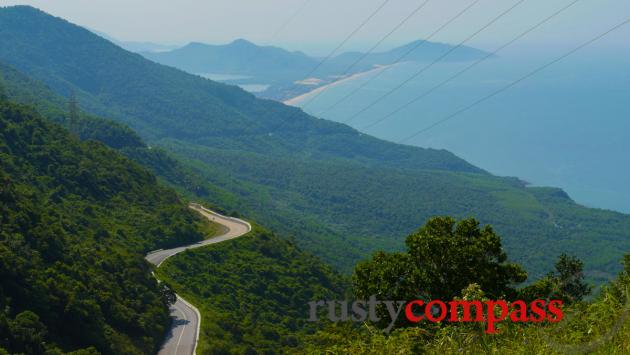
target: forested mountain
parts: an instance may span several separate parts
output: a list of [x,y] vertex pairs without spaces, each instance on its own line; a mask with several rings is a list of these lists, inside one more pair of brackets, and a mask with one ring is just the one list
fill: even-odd
[[10,65],[24,73],[47,84],[52,90],[68,98],[73,91],[81,105],[86,111],[123,121],[151,142],[161,139],[176,139],[194,142],[207,146],[244,150],[279,156],[291,155],[295,157],[310,155],[316,158],[341,158],[350,157],[381,165],[471,171],[479,170],[448,152],[399,146],[362,135],[349,127],[327,121],[315,120],[298,109],[267,100],[260,100],[236,87],[213,82],[145,60],[140,56],[126,51],[84,29],[30,7],[19,6],[0,9],[0,33],[4,39],[0,51],[0,61]]
[[[168,282],[199,308],[205,321],[202,323],[198,353],[253,354],[275,354],[304,349],[306,336],[323,327],[323,323],[307,322],[305,307],[312,300],[342,299],[348,283],[330,268],[324,267],[318,259],[300,250],[294,243],[288,242],[257,226],[250,234],[233,240],[186,252],[166,261],[159,271],[159,277]],[[210,267],[213,272],[206,272]]]
[[[290,52],[281,48],[270,46],[260,46],[245,40],[240,39],[225,45],[214,45],[199,43],[191,43],[181,48],[163,52],[145,52],[140,54],[151,60],[186,71],[193,74],[222,74],[229,83],[248,84],[265,84],[270,86],[260,96],[271,97],[277,99],[286,99],[287,97],[276,97],[274,93],[285,91],[294,95],[318,87],[311,85],[303,85],[299,83],[307,75],[320,79],[319,85],[336,80],[341,76],[369,70],[378,65],[389,65],[397,62],[404,57],[404,61],[425,62],[431,61],[453,49],[451,45],[420,40],[386,51],[366,54],[361,52],[350,52],[339,54],[322,63],[322,59],[308,56],[301,52]],[[461,46],[448,55],[444,61],[465,61],[477,59],[487,54],[483,51],[465,46]],[[311,72],[317,66],[317,72]]]
[[266,83],[283,82],[297,80],[314,67],[318,63],[317,59],[309,57],[300,52],[290,52],[277,47],[267,46],[259,46],[243,39],[239,39],[225,45],[212,45],[194,42],[180,48],[166,52],[145,52],[141,54],[145,57],[156,62],[181,69],[194,74],[208,73],[217,74],[232,74],[240,76],[248,76],[257,81]]
[[[185,194],[199,200],[215,189],[163,151],[149,148],[130,129],[105,119],[81,114],[73,119],[61,104],[63,100],[42,84],[5,65],[0,65],[0,194],[2,202],[0,225],[0,307],[0,351],[35,353],[83,349],[79,353],[129,354],[154,352],[162,342],[170,322],[166,306],[169,292],[156,283],[142,257],[149,250],[189,243],[202,238],[208,229],[199,217],[188,209],[172,190],[160,186],[155,178],[141,167],[96,141],[108,144],[146,166]],[[299,250],[292,242],[279,238],[257,226],[256,231],[242,241],[236,241],[180,255],[172,262],[188,269],[186,275],[160,270],[160,277],[185,292],[189,290],[180,286],[200,277],[213,287],[215,306],[206,305],[194,295],[190,298],[216,319],[205,318],[203,344],[215,346],[237,346],[232,340],[216,343],[215,335],[239,336],[240,329],[232,319],[234,315],[247,317],[253,306],[267,305],[261,321],[265,326],[243,327],[251,339],[242,349],[255,345],[274,349],[279,331],[288,339],[284,346],[296,348],[299,327],[303,326],[300,307],[311,297],[339,297],[346,286],[342,278],[318,259]],[[233,298],[232,287],[240,287],[242,308],[216,308]],[[218,260],[225,272],[205,273],[207,267],[215,267]],[[290,320],[271,314],[285,314],[276,307],[290,309]],[[33,108],[9,103],[6,99],[32,103]],[[74,135],[48,121],[56,121],[78,134]],[[253,272],[259,275],[244,273],[243,262]],[[225,192],[216,192],[224,201],[229,200]],[[308,328],[312,332],[321,327],[312,323]],[[252,284],[246,282],[264,282],[264,286]],[[219,284],[228,286],[217,290]]]
[[[257,45],[244,39],[238,39],[228,44],[222,45],[215,45],[193,42],[183,47],[168,51],[140,53],[145,57],[156,62],[178,68],[191,73],[202,73],[229,74],[251,76],[258,80],[267,83],[282,82],[306,79],[304,76],[320,63],[321,58],[311,57],[301,52],[291,52],[278,47]],[[363,71],[371,68],[375,65],[386,65],[391,64],[407,53],[405,61],[431,61],[450,50],[453,46],[441,43],[418,40],[387,51],[365,54],[361,52],[348,52],[340,54],[325,62],[315,76],[342,74],[353,63],[362,58],[352,72]],[[477,59],[485,55],[484,51],[462,45],[445,60],[450,61],[464,61]]]
[[[0,85],[3,89],[4,94],[9,101],[29,105],[49,120],[60,125],[75,134],[82,140],[95,140],[115,149],[150,170],[164,182],[191,198],[203,198],[208,196],[210,190],[215,190],[215,194],[223,196],[224,201],[229,194],[205,182],[203,178],[162,150],[149,147],[144,142],[136,133],[128,127],[114,121],[85,113],[79,107],[73,120],[69,118],[70,104],[69,100],[53,92],[44,84],[27,76],[7,65],[0,63]],[[206,200],[206,204],[212,203]]]
[[44,120],[30,109],[3,101],[0,105],[0,240],[0,272],[3,276],[0,288],[0,347],[12,353],[40,353],[57,349],[68,351],[91,347],[103,353],[145,353],[156,351],[170,322],[165,294],[152,276],[142,256],[149,250],[195,241],[204,237],[197,227],[199,218],[189,210],[173,191],[158,185],[154,175],[96,141],[81,142],[61,128]]
[[459,218],[473,216],[493,225],[502,236],[510,258],[524,265],[533,279],[549,270],[556,256],[566,251],[584,259],[589,277],[600,280],[609,279],[619,268],[616,261],[624,250],[630,249],[630,217],[619,213],[589,209],[576,204],[560,190],[528,187],[518,179],[494,177],[448,152],[393,144],[362,134],[346,126],[308,116],[300,110],[271,101],[258,99],[236,87],[221,84],[154,63],[120,48],[88,31],[29,7],[12,7],[0,9],[0,60],[45,83],[56,93],[67,98],[74,92],[80,106],[87,112],[104,116],[129,125],[153,147],[161,147],[176,155],[183,163],[217,189],[209,189],[205,198],[227,210],[237,211],[264,224],[280,234],[295,235],[298,243],[343,270],[349,271],[355,262],[376,249],[394,250],[402,247],[403,236],[430,217],[437,215],[451,215]]

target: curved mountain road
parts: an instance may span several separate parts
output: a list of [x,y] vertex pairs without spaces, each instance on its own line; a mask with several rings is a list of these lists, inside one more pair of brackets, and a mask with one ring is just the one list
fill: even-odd
[[[201,318],[198,309],[177,295],[177,300],[170,310],[173,320],[171,328],[158,354],[161,355],[186,355],[195,354],[199,333]],[[191,203],[189,207],[198,212],[211,221],[223,226],[227,229],[223,234],[200,242],[189,245],[171,249],[154,251],[148,254],[145,259],[158,267],[168,258],[181,252],[187,250],[221,242],[239,237],[251,231],[251,225],[247,222],[236,218],[224,216],[207,209],[200,205]]]

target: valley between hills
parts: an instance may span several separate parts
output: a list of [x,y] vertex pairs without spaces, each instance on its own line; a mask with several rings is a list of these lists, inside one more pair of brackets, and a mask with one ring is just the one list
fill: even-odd
[[[234,65],[242,73],[245,63],[233,58],[235,52],[259,53],[261,49],[242,39],[227,46],[192,45],[159,54],[135,54],[82,27],[29,6],[0,7],[0,227],[0,354],[174,354],[379,353],[450,353],[466,347],[474,353],[561,353],[558,343],[574,349],[586,345],[596,353],[623,353],[629,351],[628,290],[630,283],[630,215],[579,205],[561,188],[531,186],[519,178],[494,175],[448,151],[397,144],[365,134],[344,124],[320,119],[279,101],[300,70],[313,64],[313,58],[265,47],[275,55],[292,58],[292,65],[275,67],[266,74],[277,79],[269,92],[275,100],[183,71],[208,70],[203,62],[180,62],[193,53],[215,53],[216,65]],[[412,323],[394,319],[392,334],[381,333],[384,318],[359,324],[307,321],[308,303],[315,300],[369,299],[411,300],[421,295],[435,299],[500,299],[512,302],[552,298],[564,301],[569,320],[563,324],[503,322],[495,338],[470,325]],[[376,55],[358,75],[409,47],[405,46]],[[325,70],[335,73],[362,54],[346,53]],[[466,47],[458,59],[465,62],[486,53]],[[419,57],[442,53],[453,46],[436,43]]]

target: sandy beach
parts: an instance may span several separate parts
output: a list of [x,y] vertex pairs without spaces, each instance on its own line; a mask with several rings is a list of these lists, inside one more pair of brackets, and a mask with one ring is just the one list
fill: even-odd
[[343,84],[344,83],[355,80],[367,75],[383,70],[390,65],[380,65],[367,71],[357,73],[316,88],[308,92],[298,96],[283,101],[284,104],[293,106],[297,106],[303,101],[309,97],[317,94],[328,89],[328,88]]

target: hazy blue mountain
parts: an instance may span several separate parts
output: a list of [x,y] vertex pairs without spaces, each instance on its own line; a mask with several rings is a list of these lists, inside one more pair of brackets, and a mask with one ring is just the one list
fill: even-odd
[[267,83],[290,80],[295,80],[312,68],[317,64],[317,60],[309,57],[300,52],[290,52],[280,48],[271,46],[259,46],[243,39],[239,39],[225,45],[212,45],[200,43],[191,43],[181,48],[167,52],[155,53],[141,53],[147,58],[159,63],[175,67],[191,73],[208,74],[230,74],[255,78],[256,81]]
[[434,60],[445,54],[450,50],[453,50],[451,53],[442,60],[445,62],[458,62],[475,60],[488,54],[486,52],[467,46],[462,46],[454,50],[454,46],[449,44],[421,40],[417,40],[384,52],[377,52],[369,54],[362,59],[365,53],[357,52],[351,52],[343,53],[331,59],[329,64],[325,67],[331,72],[333,70],[329,68],[338,68],[343,70],[360,59],[362,60],[353,71],[359,71],[368,69],[376,65],[386,65],[394,63],[404,56],[403,62],[429,62]]
[[[301,52],[291,52],[274,46],[260,46],[245,40],[240,39],[226,45],[214,45],[199,43],[191,43],[181,48],[166,52],[152,53],[141,53],[147,58],[159,63],[178,68],[190,73],[204,75],[214,74],[209,78],[241,84],[264,84],[267,92],[262,91],[261,96],[277,99],[285,99],[313,89],[318,86],[338,79],[340,74],[353,74],[371,69],[377,65],[387,65],[398,61],[404,54],[409,53],[403,61],[424,62],[434,60],[454,47],[451,45],[419,40],[387,51],[372,53],[366,56],[360,52],[349,52],[338,55],[325,62],[311,75],[322,80],[318,85],[301,85],[295,82],[304,79],[321,62],[321,58],[310,57]],[[444,61],[466,61],[485,56],[485,52],[463,45],[450,54]],[[348,71],[351,65],[356,64]]]
[[153,146],[161,146],[175,154],[210,183],[232,194],[227,196],[211,191],[208,198],[227,209],[236,210],[283,234],[294,235],[301,245],[345,271],[375,249],[395,250],[402,247],[403,237],[433,215],[450,215],[461,218],[475,215],[484,223],[492,223],[502,236],[510,257],[526,266],[534,277],[546,273],[560,252],[569,252],[585,259],[589,276],[600,280],[610,277],[618,270],[621,253],[630,247],[630,216],[585,208],[576,204],[558,189],[529,188],[519,179],[495,177],[446,151],[399,145],[376,139],[341,124],[314,118],[296,108],[257,98],[236,87],[218,83],[152,62],[139,55],[130,53],[84,29],[29,7],[14,7],[0,10],[0,32],[3,44],[0,48],[0,60],[45,83],[56,93],[66,97],[73,91],[84,109],[128,124]]
[[[344,125],[315,119],[298,109],[268,100],[261,100],[236,87],[197,77],[169,67],[157,64],[122,49],[84,29],[30,7],[18,6],[0,10],[0,33],[5,34],[0,52],[0,60],[44,83],[54,91],[68,97],[73,91],[84,108],[127,123],[144,137],[154,140],[171,138],[188,140],[218,148],[241,149],[257,153],[301,156],[309,154],[317,158],[351,158],[375,164],[420,169],[443,169],[456,171],[477,172],[482,171],[448,152],[400,146],[361,135]],[[56,38],[56,43],[51,43],[46,37]],[[277,134],[283,132],[291,132],[291,135]]]

